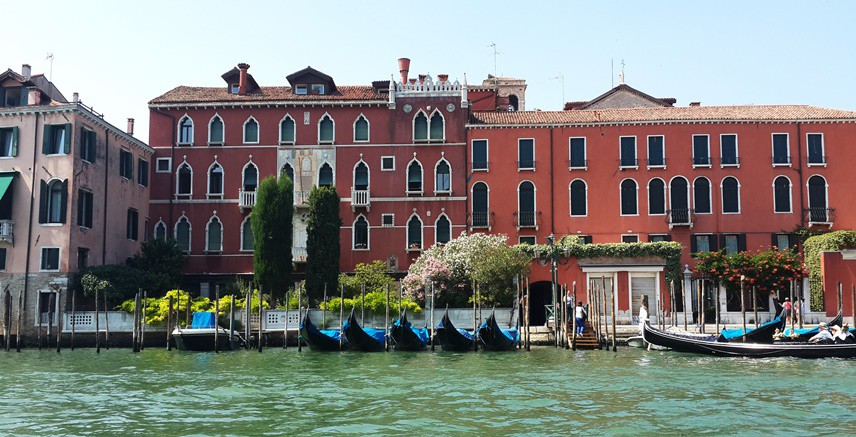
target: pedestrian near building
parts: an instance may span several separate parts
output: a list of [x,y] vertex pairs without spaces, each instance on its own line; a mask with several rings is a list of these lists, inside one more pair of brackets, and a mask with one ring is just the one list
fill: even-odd
[[574,312],[576,325],[577,335],[582,335],[584,331],[585,323],[587,317],[587,313],[584,308],[581,301],[579,301],[576,306]]

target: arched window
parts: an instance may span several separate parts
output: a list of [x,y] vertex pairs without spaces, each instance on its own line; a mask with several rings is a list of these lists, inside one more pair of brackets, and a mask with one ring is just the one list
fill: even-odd
[[251,116],[244,124],[244,143],[259,143],[259,125],[257,121]]
[[182,215],[177,222],[175,226],[174,233],[177,244],[182,251],[186,252],[190,252],[191,246],[191,226],[186,216]]
[[517,96],[513,94],[508,95],[509,103],[509,111],[517,111],[519,108],[519,101]]
[[223,144],[224,140],[224,124],[222,120],[219,115],[214,115],[209,123],[208,142],[210,144]]
[[570,216],[587,216],[587,185],[582,179],[578,179],[571,182],[569,189],[570,195]]
[[445,139],[445,132],[444,119],[442,115],[439,111],[435,111],[431,117],[430,122],[430,140],[435,141],[440,141]]
[[417,215],[413,215],[408,222],[407,229],[408,227],[407,239],[408,249],[422,249],[422,222]]
[[407,194],[422,194],[423,190],[422,177],[422,167],[419,161],[414,159],[408,166],[407,178]]
[[695,179],[693,184],[694,210],[695,214],[709,214],[712,212],[711,199],[711,185],[709,180],[703,176]]
[[828,187],[827,182],[821,175],[814,175],[809,178],[807,182],[808,190],[808,199],[810,218],[810,222],[825,223],[829,223],[830,219],[828,212]]
[[280,123],[279,140],[282,143],[295,143],[295,123],[290,115],[286,115]]
[[360,215],[354,223],[353,226],[353,249],[369,249],[369,226],[368,222],[364,216]]
[[355,167],[354,172],[354,190],[368,190],[369,186],[369,176],[368,167],[364,161],[359,161]]
[[160,238],[161,239],[165,239],[166,237],[166,226],[163,220],[159,220],[156,224],[154,228],[154,238],[156,239]]
[[671,223],[690,223],[689,198],[689,182],[683,177],[679,176],[673,178],[670,182],[670,195]]
[[255,191],[258,185],[258,170],[253,162],[249,162],[243,169],[243,181],[242,185],[243,191],[247,192],[251,191]]
[[56,224],[65,223],[68,186],[68,181],[53,180],[48,183],[41,181],[40,206],[40,223],[54,223]]
[[636,181],[632,179],[626,179],[621,182],[620,188],[621,196],[621,215],[638,215],[637,190],[638,187]]
[[435,224],[435,234],[436,244],[443,245],[449,242],[451,238],[451,224],[446,215],[442,213],[438,218]]
[[665,214],[665,183],[662,179],[654,178],[649,181],[648,186],[648,215],[661,215]]
[[194,127],[192,119],[188,116],[184,116],[179,122],[179,144],[183,144],[192,145],[194,137],[193,133]]
[[224,190],[223,186],[224,176],[222,167],[216,162],[211,165],[208,174],[208,197],[222,197]]
[[781,213],[788,213],[792,212],[791,203],[791,182],[786,176],[779,176],[774,181],[774,212]]
[[518,187],[518,227],[535,227],[535,210],[536,206],[535,187],[533,183],[529,181],[522,181]]
[[334,122],[329,114],[325,114],[319,122],[319,128],[318,137],[319,143],[330,143],[334,142]]
[[355,120],[354,127],[354,142],[364,142],[369,141],[369,123],[366,117],[362,114]]
[[241,225],[241,251],[254,251],[254,235],[252,230],[251,221],[249,214],[244,220]]
[[413,124],[413,135],[415,141],[424,141],[428,140],[428,119],[424,112],[420,110],[415,116]]
[[285,163],[282,168],[282,172],[281,173],[286,175],[293,183],[294,181],[294,170],[292,166],[288,163]]
[[193,174],[191,166],[187,162],[183,162],[177,169],[176,190],[176,195],[189,197],[192,193],[192,178]]
[[325,162],[319,169],[319,179],[318,186],[329,187],[333,186],[333,172],[332,168],[329,164]]
[[206,227],[206,251],[211,252],[221,252],[223,249],[223,229],[222,224],[217,216],[213,215],[210,219]]
[[736,178],[730,176],[723,179],[721,187],[722,191],[722,200],[723,204],[722,209],[723,213],[740,213],[740,204],[739,183]]
[[441,159],[435,166],[435,192],[446,193],[451,192],[451,169],[449,163],[445,159]]
[[488,187],[486,183],[482,182],[477,182],[473,185],[472,206],[473,210],[472,227],[489,227],[489,206]]

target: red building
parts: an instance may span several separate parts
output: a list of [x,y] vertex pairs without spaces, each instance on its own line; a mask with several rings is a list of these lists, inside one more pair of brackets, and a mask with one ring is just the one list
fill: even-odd
[[357,263],[386,259],[395,270],[404,271],[423,248],[448,240],[466,230],[466,121],[469,113],[466,83],[448,80],[448,75],[409,77],[409,59],[400,59],[400,81],[384,80],[357,86],[338,86],[331,76],[309,67],[287,76],[288,86],[259,86],[244,63],[222,75],[224,86],[211,88],[180,86],[149,102],[151,114],[150,141],[156,151],[151,210],[155,236],[173,235],[190,256],[186,271],[191,284],[198,283],[200,293],[207,295],[213,282],[229,280],[234,275],[252,275],[252,235],[248,218],[255,202],[255,190],[262,178],[284,172],[293,178],[295,188],[294,259],[299,272],[306,260],[306,224],[308,193],[315,185],[334,185],[341,198],[341,271],[352,271]]
[[[695,103],[687,107],[673,107],[674,99],[657,99],[623,84],[589,102],[575,102],[564,111],[474,112],[467,127],[471,159],[467,168],[473,175],[469,182],[471,218],[468,230],[502,233],[519,242],[545,243],[547,235],[576,235],[593,244],[644,241],[678,241],[686,248],[681,263],[693,265],[692,252],[722,249],[733,251],[792,247],[797,243],[793,232],[800,227],[816,229],[856,227],[856,196],[849,181],[847,164],[853,157],[849,145],[856,137],[856,112],[795,105],[705,107]],[[569,265],[561,269],[560,282],[586,284],[588,279],[604,277],[618,284],[618,310],[635,312],[641,295],[648,293],[652,307],[665,283],[662,266],[652,265]],[[548,267],[536,268],[535,277],[549,281]],[[731,299],[720,305],[733,311]]]

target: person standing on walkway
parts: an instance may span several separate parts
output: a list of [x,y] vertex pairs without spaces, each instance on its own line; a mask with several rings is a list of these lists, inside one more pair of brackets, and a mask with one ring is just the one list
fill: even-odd
[[577,335],[583,335],[585,325],[585,321],[587,317],[587,314],[582,304],[582,301],[579,301],[576,306],[574,311],[576,327]]
[[647,296],[642,301],[640,308],[638,317],[640,334],[644,333],[644,326],[647,321],[649,316],[647,306]]
[[789,299],[790,298],[786,297],[783,304],[783,308],[785,313],[786,320],[786,324],[791,324],[792,310],[792,304]]

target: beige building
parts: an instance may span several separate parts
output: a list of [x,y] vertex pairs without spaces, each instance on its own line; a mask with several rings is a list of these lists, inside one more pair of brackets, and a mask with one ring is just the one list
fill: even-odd
[[34,316],[37,304],[43,313],[56,306],[56,290],[61,290],[63,303],[67,302],[65,292],[69,277],[87,266],[122,263],[137,252],[150,227],[148,213],[151,147],[133,137],[133,119],[128,119],[128,132],[116,128],[74,96],[70,103],[44,75],[32,75],[28,65],[24,65],[20,74],[10,70],[0,73],[0,283],[9,289],[16,303],[19,293],[23,293],[25,303],[24,326],[32,327],[39,322]]

